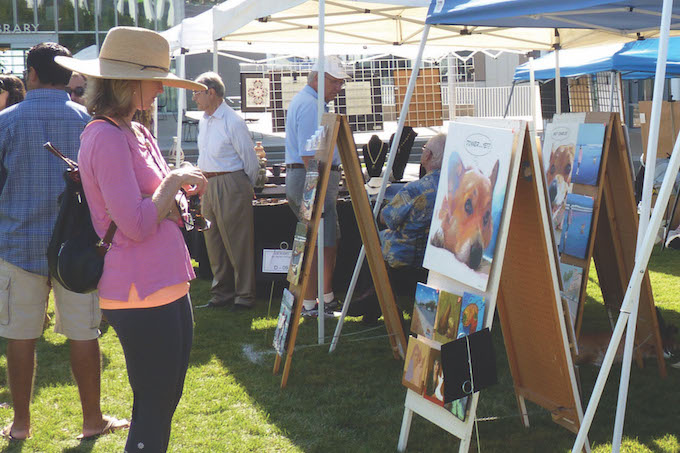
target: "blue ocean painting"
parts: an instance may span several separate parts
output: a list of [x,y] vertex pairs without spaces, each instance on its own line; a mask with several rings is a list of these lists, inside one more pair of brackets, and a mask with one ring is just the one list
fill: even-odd
[[604,124],[594,124],[587,123],[579,125],[578,137],[576,145],[576,150],[572,172],[572,183],[591,185],[596,185],[600,168],[605,129]]
[[411,327],[412,332],[423,335],[430,339],[434,339],[434,328],[435,320],[439,298],[439,290],[420,283],[418,283],[415,296],[414,312]]
[[575,194],[567,194],[566,205],[560,248],[560,253],[564,253],[571,256],[583,259],[586,259],[587,250],[591,228],[594,201],[592,197]]

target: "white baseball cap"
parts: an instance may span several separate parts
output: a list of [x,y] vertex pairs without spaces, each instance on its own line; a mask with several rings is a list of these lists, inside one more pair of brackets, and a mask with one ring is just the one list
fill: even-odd
[[[326,56],[324,59],[324,72],[329,75],[337,79],[347,79],[351,78],[345,70],[343,62],[336,56]],[[318,72],[319,68],[319,64],[317,60],[312,67],[311,71]]]

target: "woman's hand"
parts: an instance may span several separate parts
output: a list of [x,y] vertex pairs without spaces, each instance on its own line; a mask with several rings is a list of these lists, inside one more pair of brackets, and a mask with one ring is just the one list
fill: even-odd
[[207,180],[200,170],[196,167],[190,166],[184,166],[174,170],[170,174],[176,175],[179,179],[181,187],[185,190],[187,196],[200,195],[204,192],[207,186]]

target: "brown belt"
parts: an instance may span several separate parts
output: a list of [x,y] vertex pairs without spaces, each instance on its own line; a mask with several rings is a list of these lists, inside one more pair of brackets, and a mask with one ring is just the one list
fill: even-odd
[[[289,164],[286,164],[286,168],[289,169],[304,169],[306,168],[304,164],[298,163],[293,163]],[[331,171],[341,171],[341,166],[339,165],[331,165]]]
[[226,171],[220,172],[207,172],[203,171],[202,173],[205,178],[211,178],[222,175],[230,173],[233,173],[231,172]]

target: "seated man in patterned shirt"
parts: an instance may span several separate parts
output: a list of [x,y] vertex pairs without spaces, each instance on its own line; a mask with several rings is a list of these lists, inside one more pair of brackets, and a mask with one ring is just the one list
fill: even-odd
[[[446,134],[438,134],[430,139],[422,148],[421,164],[426,173],[421,179],[406,184],[382,210],[378,220],[387,227],[380,234],[383,257],[387,264],[392,283],[402,278],[393,278],[401,269],[407,268],[409,273],[422,267],[429,230],[434,208],[446,138]],[[347,313],[355,316],[364,315],[364,323],[374,324],[381,313],[375,296],[374,287],[367,272],[363,271],[360,281],[362,290],[358,288],[356,297]]]

